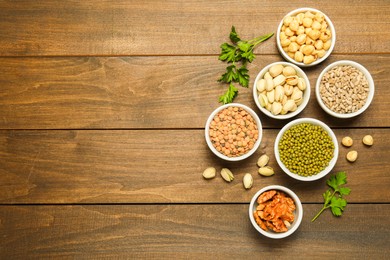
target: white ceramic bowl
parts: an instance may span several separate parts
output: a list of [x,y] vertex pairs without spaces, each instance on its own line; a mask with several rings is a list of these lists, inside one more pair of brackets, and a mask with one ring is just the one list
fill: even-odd
[[[275,157],[279,166],[280,166],[283,171],[291,177],[298,180],[303,181],[314,181],[324,177],[331,171],[337,162],[339,150],[338,143],[337,139],[333,131],[324,123],[316,119],[310,118],[301,118],[290,122],[282,128],[275,139],[274,148]],[[330,161],[327,167],[320,172],[314,175],[308,176],[302,176],[292,172],[288,169],[286,167],[283,163],[280,158],[279,149],[279,143],[284,133],[291,127],[303,123],[310,123],[314,125],[319,125],[328,133],[332,140],[334,144],[334,150],[333,157]]]
[[[300,200],[296,194],[291,190],[283,186],[275,185],[271,185],[261,189],[255,194],[251,200],[249,207],[249,217],[252,224],[257,231],[261,234],[267,237],[275,239],[280,239],[289,236],[296,231],[301,223],[303,216],[303,209],[302,204]],[[258,206],[257,199],[262,193],[271,190],[278,190],[283,192],[287,195],[292,198],[295,204],[296,208],[294,212],[294,221],[286,232],[279,233],[272,231],[266,231],[261,228],[256,222],[254,218],[253,214],[257,206]]]
[[[368,70],[360,64],[356,62],[348,60],[341,60],[333,63],[329,65],[322,71],[317,80],[315,88],[315,92],[317,101],[323,110],[330,115],[339,118],[351,118],[356,116],[364,112],[370,105],[373,99],[375,90],[374,82],[372,77]],[[367,79],[369,87],[369,91],[367,99],[363,107],[356,111],[351,113],[343,114],[335,112],[326,106],[321,98],[320,91],[320,84],[323,77],[325,73],[336,66],[338,66],[349,65],[354,67],[361,71]]]
[[[336,34],[334,26],[332,22],[327,15],[326,15],[322,12],[316,9],[312,8],[299,8],[288,13],[281,21],[278,27],[277,32],[276,39],[277,47],[283,58],[290,62],[291,62],[301,67],[307,67],[314,66],[324,61],[332,52],[334,48],[336,41]],[[331,31],[332,37],[331,47],[328,49],[323,57],[318,59],[313,62],[309,64],[306,64],[302,62],[298,62],[294,59],[293,59],[284,51],[280,41],[280,34],[283,24],[284,18],[288,16],[293,16],[297,14],[303,12],[307,12],[305,11],[310,11],[316,13],[322,13],[328,25],[329,30]]]
[[[205,130],[205,138],[208,146],[212,152],[220,158],[229,161],[238,161],[243,160],[247,158],[253,154],[257,150],[260,145],[262,137],[262,125],[260,120],[258,116],[252,109],[245,105],[237,103],[229,103],[231,104],[226,104],[219,107],[212,112],[209,117],[206,123]],[[258,131],[258,138],[255,143],[252,149],[250,150],[246,153],[240,156],[234,157],[229,157],[223,154],[216,149],[213,145],[210,139],[209,135],[210,125],[215,115],[217,115],[219,112],[228,107],[238,107],[242,108],[246,111],[252,116],[256,123]]]
[[[256,104],[260,111],[264,113],[266,115],[272,118],[279,119],[286,119],[291,118],[299,114],[307,105],[309,101],[310,97],[311,88],[310,86],[310,82],[306,74],[302,69],[295,65],[291,63],[287,62],[275,62],[268,65],[261,70],[258,74],[254,82],[253,89],[253,97]],[[260,103],[258,99],[258,93],[256,85],[258,80],[263,78],[265,73],[274,65],[278,65],[276,64],[280,64],[284,66],[289,66],[293,67],[296,71],[298,76],[304,79],[306,86],[306,88],[303,93],[303,101],[294,112],[288,112],[287,114],[281,115],[275,115],[260,105]]]

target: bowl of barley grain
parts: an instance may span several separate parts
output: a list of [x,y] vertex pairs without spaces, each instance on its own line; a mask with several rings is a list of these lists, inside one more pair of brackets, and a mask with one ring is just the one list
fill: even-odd
[[341,60],[328,65],[321,73],[318,78],[316,83],[315,92],[317,101],[323,110],[330,115],[339,118],[352,118],[364,112],[370,105],[373,99],[375,89],[374,82],[371,75],[367,69],[357,62],[346,60]]

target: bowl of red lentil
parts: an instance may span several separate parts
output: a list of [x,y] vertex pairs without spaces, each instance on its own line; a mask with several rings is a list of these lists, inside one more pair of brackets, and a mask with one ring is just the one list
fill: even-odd
[[278,164],[285,173],[296,180],[305,181],[314,181],[324,177],[333,169],[337,161],[339,151],[338,142],[336,136],[329,126],[319,120],[311,118],[301,118],[292,121],[284,126],[280,131],[275,139],[274,148],[275,157]]
[[321,73],[318,78],[316,83],[315,92],[317,101],[323,110],[330,115],[339,118],[352,118],[364,112],[370,105],[373,99],[375,89],[374,82],[370,73],[364,66],[356,62],[348,60],[341,60],[328,65]]
[[253,87],[253,98],[259,110],[269,117],[276,119],[288,119],[297,115],[302,112],[309,102],[311,90],[310,82],[305,72],[297,66],[288,62],[274,62],[264,67],[257,75]]
[[262,134],[262,125],[260,120],[256,113],[249,107],[238,103],[230,103],[219,107],[211,113],[206,123],[205,130],[205,139],[211,151],[220,158],[229,161],[239,161],[247,158],[253,154],[258,148],[261,142]]

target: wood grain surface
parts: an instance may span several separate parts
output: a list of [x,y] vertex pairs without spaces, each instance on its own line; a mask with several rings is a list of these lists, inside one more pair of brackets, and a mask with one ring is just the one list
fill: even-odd
[[336,258],[342,256],[355,259],[385,259],[389,252],[388,246],[390,227],[381,225],[389,220],[390,206],[381,204],[364,205],[354,204],[349,205],[343,217],[337,218],[326,212],[315,222],[309,221],[322,206],[313,204],[303,205],[304,214],[301,226],[291,237],[277,241],[263,237],[252,227],[248,217],[248,205],[227,205],[125,205],[103,206],[10,206],[0,208],[0,237],[0,254],[8,259],[37,258],[90,258],[92,254],[96,258],[175,258],[184,259],[193,258],[216,259],[256,258],[301,259]]
[[[184,1],[171,0],[131,1],[118,0],[68,1],[0,0],[0,259],[299,259],[387,259],[390,254],[390,191],[390,117],[390,30],[389,24],[390,2],[385,0],[362,1],[356,0],[315,2],[306,0]],[[295,118],[312,117],[327,123],[334,131],[340,144],[344,136],[353,137],[354,145],[350,148],[341,146],[337,164],[331,173],[346,171],[351,194],[346,197],[348,204],[342,217],[336,218],[327,210],[314,222],[309,221],[322,208],[322,194],[327,189],[326,178],[313,182],[299,182],[284,174],[277,164],[274,155],[274,141],[278,132],[289,120],[275,120],[268,118],[257,109],[252,94],[252,85],[257,74],[266,64],[283,60],[276,47],[276,35],[255,49],[256,58],[248,67],[250,75],[249,89],[240,87],[236,101],[254,109],[260,117],[264,128],[262,143],[254,155],[241,162],[229,163],[217,158],[207,147],[204,136],[204,126],[210,113],[219,106],[218,97],[226,91],[226,85],[216,82],[225,70],[226,64],[218,60],[221,44],[227,40],[233,24],[242,38],[248,39],[277,30],[280,20],[291,10],[305,6],[319,9],[329,16],[336,28],[337,41],[334,51],[326,61],[312,68],[304,68],[310,80],[312,92],[308,107]],[[339,60],[355,60],[370,70],[375,83],[375,97],[368,111],[353,119],[343,120],[330,117],[318,105],[313,91],[320,72],[329,64]],[[293,190],[303,202],[304,215],[301,227],[290,237],[279,240],[265,239],[251,225],[248,215],[249,201],[259,189],[272,184],[283,185]],[[230,168],[237,178],[231,183],[226,183],[219,175],[209,181],[202,178],[202,171],[209,166]],[[256,161],[262,153],[268,154],[276,174],[269,178],[258,175]],[[252,189],[244,190],[241,179],[248,171],[255,178]],[[350,150],[358,150],[359,156],[355,163],[346,162],[345,155]],[[375,144],[371,147],[364,146],[360,140],[367,134],[372,134]]]

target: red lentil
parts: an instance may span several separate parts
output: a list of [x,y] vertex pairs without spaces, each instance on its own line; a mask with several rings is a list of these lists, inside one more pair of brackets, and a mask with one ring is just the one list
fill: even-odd
[[240,107],[228,107],[219,112],[213,119],[210,125],[209,134],[212,143],[216,150],[229,157],[238,157],[250,151],[253,147],[258,138],[259,132],[254,118],[244,109]]

